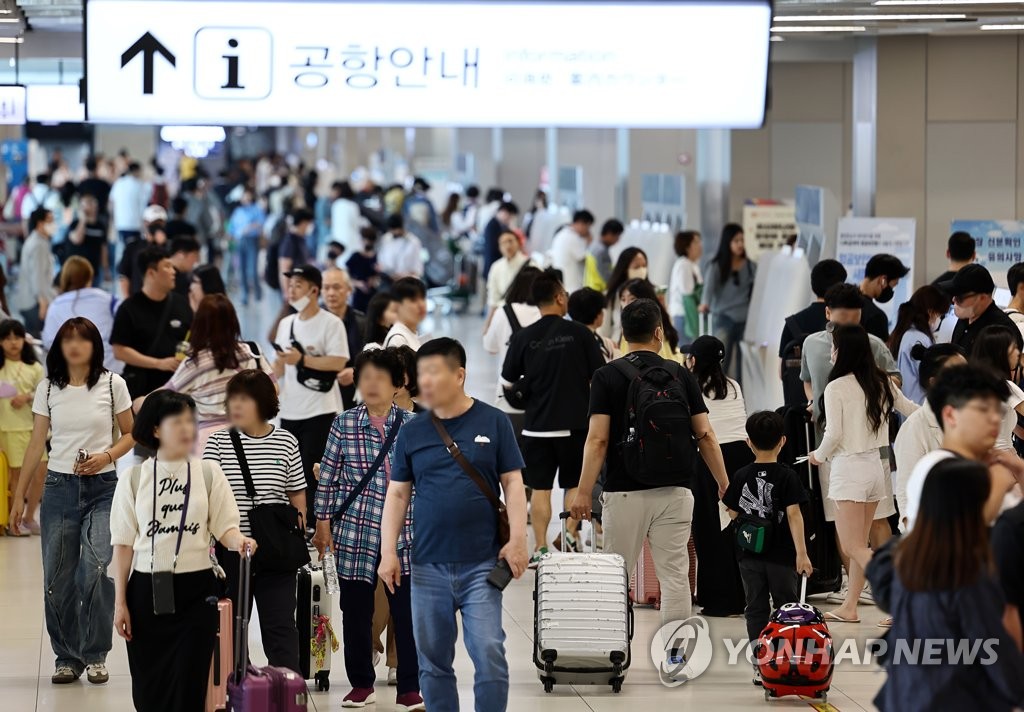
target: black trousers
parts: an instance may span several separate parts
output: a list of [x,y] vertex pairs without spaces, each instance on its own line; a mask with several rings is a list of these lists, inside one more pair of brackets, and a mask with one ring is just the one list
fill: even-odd
[[[261,636],[265,653],[271,666],[288,668],[299,674],[299,637],[295,618],[296,602],[296,573],[286,574],[262,572],[255,570],[250,591],[250,612],[253,601],[258,605]],[[237,614],[240,604],[240,555],[217,545],[217,556],[227,576],[227,593]]]
[[768,561],[752,556],[747,556],[738,563],[745,593],[746,604],[744,613],[749,640],[756,640],[768,622],[772,611],[785,603],[797,602],[799,598],[799,576],[794,565],[785,565]]
[[[339,603],[343,616],[342,633],[346,671],[350,684],[355,688],[373,688],[376,678],[372,663],[373,649],[372,623],[376,585],[365,582],[340,579]],[[387,592],[395,636],[398,662],[397,673],[397,694],[419,691],[419,670],[411,615],[410,576],[404,575],[394,594]]]
[[157,616],[153,611],[152,577],[148,574],[132,572],[127,585],[126,600],[131,620],[132,640],[127,643],[134,707],[139,712],[178,712],[204,709],[210,669],[218,623],[216,600],[216,579],[211,570],[174,574],[175,613]]
[[[739,614],[744,610],[744,591],[737,564],[735,538],[732,525],[723,531],[720,526],[718,489],[715,480],[702,458],[698,457],[696,472],[692,482],[694,505],[692,532],[697,556],[697,600],[705,616],[727,616]],[[736,441],[721,445],[726,471],[730,478],[742,467],[753,462],[753,455],[745,442]]]
[[335,417],[333,414],[325,414],[301,420],[281,420],[281,427],[295,436],[298,441],[301,458],[307,486],[307,505],[306,520],[307,526],[311,526],[315,523],[314,504],[316,485],[316,481],[313,475],[313,465],[321,461],[325,450],[331,426]]

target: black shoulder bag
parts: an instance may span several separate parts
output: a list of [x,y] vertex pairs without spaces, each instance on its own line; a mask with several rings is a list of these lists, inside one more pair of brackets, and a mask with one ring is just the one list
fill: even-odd
[[310,562],[309,552],[306,545],[299,511],[290,504],[278,503],[256,505],[257,493],[246,458],[239,433],[236,428],[229,428],[229,434],[248,495],[254,504],[247,514],[253,538],[259,543],[259,548],[254,556],[254,564],[259,570],[274,573],[293,573]]
[[342,517],[351,506],[355,500],[362,493],[379,470],[398,435],[402,422],[402,417],[397,417],[394,423],[387,435],[380,451],[369,469],[336,512],[332,516],[332,521],[336,521]]
[[305,365],[306,352],[303,346],[296,340],[294,328],[295,322],[298,318],[297,313],[290,325],[290,339],[293,347],[303,355],[299,362],[295,365],[297,378],[299,384],[311,390],[323,393],[330,392],[337,383],[338,372],[332,371],[325,371],[311,368]]

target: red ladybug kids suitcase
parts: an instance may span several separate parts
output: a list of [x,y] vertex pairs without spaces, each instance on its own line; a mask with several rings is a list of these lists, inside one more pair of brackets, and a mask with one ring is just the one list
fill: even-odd
[[821,611],[805,602],[807,578],[802,577],[800,603],[785,603],[772,614],[754,649],[754,658],[761,675],[765,699],[796,695],[826,701],[833,670],[833,643]]

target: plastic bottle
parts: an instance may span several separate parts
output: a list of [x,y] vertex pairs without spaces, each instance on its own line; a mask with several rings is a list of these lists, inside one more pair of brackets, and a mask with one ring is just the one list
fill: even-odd
[[331,595],[336,595],[340,593],[340,586],[336,566],[335,556],[332,551],[328,550],[324,555],[323,562],[323,569],[325,585],[327,593]]

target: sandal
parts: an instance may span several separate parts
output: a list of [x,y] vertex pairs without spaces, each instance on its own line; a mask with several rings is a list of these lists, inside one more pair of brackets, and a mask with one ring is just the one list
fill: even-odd
[[883,628],[891,628],[893,625],[893,616],[887,616],[879,621],[877,624],[878,627]]
[[859,623],[862,621],[858,618],[852,619],[843,618],[834,613],[830,611],[831,612],[825,612],[823,617],[826,621],[842,623]]

